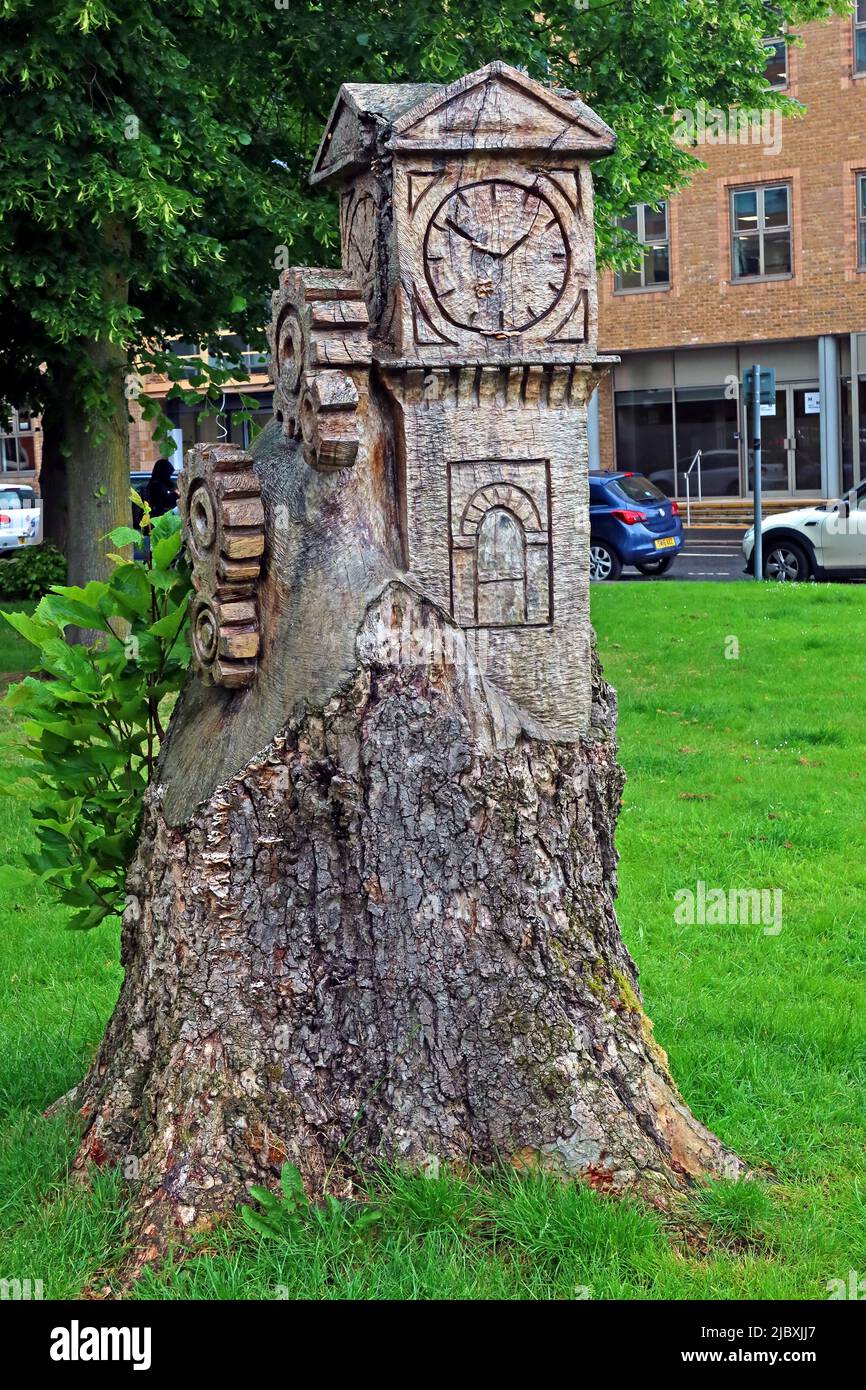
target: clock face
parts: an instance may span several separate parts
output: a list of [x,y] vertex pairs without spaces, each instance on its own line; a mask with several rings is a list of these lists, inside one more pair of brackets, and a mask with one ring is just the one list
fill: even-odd
[[485,334],[506,335],[527,330],[552,310],[565,289],[569,263],[568,247],[561,222],[551,203],[534,188],[503,180],[486,180],[460,187],[442,201],[430,221],[424,239],[424,265],[427,281],[440,311],[453,324]]

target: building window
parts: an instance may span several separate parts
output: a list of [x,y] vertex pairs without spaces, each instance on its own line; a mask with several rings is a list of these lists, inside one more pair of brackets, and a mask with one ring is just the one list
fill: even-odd
[[618,220],[618,226],[633,235],[645,248],[640,265],[634,269],[625,269],[617,273],[615,285],[617,291],[629,291],[664,288],[670,284],[668,202],[660,202],[656,208],[644,203],[633,205],[628,214]]
[[792,256],[790,188],[784,184],[732,190],[731,198],[732,254],[732,276],[734,280],[788,276],[792,272]]
[[700,450],[700,486],[697,464],[690,475],[691,496],[697,498],[699,490],[705,496],[740,496],[737,402],[727,396],[725,386],[677,388],[673,398],[669,390],[641,391],[617,391],[615,397],[617,467],[645,475],[667,496],[683,498],[686,494],[685,475]]
[[857,177],[857,219],[858,241],[858,267],[866,270],[866,173],[860,173]]
[[13,473],[35,471],[35,444],[32,418],[27,411],[15,411],[8,420],[0,421],[0,470],[5,473]]
[[267,373],[267,357],[265,353],[252,347],[236,334],[224,334],[220,340],[220,349],[230,360],[220,360],[211,352],[208,358],[210,365],[224,368],[228,365],[234,364],[244,373],[251,375],[257,373]]
[[854,73],[866,73],[866,0],[857,0],[854,21]]
[[650,389],[639,391],[617,391],[615,399],[616,413],[616,456],[618,469],[643,474],[655,482],[659,474],[663,480],[657,483],[666,492],[664,480],[667,476],[669,486],[674,487],[673,468],[674,446],[672,393],[670,389]]
[[766,63],[764,73],[765,79],[771,87],[777,90],[782,90],[788,87],[788,58],[787,41],[783,38],[767,41],[765,45]]
[[[219,413],[206,408],[205,402],[193,405],[174,398],[166,403],[166,412],[174,427],[181,430],[183,457],[190,448],[199,443],[224,443],[245,449],[249,448],[253,438],[272,418],[272,392],[245,392],[243,397],[258,401],[258,409],[244,407],[238,392],[223,392]],[[250,419],[244,418],[249,413]]]
[[[858,379],[843,379],[841,396],[842,408],[842,480],[843,492],[862,482],[866,476],[866,375]],[[859,423],[859,448],[855,450],[854,429],[855,418]]]

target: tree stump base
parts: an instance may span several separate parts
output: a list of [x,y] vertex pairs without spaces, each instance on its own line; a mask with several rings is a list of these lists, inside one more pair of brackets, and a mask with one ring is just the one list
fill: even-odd
[[[640,999],[637,976],[616,922],[614,832],[623,780],[615,755],[615,697],[594,662],[592,733],[579,743],[556,743],[528,731],[519,713],[483,679],[460,628],[408,584],[385,584],[357,632],[357,670],[323,706],[294,720],[180,828],[165,822],[159,785],[150,791],[122,929],[125,983],[98,1056],[76,1099],[88,1123],[76,1165],[135,1160],[143,1238],[159,1245],[166,1233],[201,1228],[245,1197],[251,1184],[274,1184],[285,1161],[297,1165],[310,1192],[345,1192],[370,1163],[512,1165],[547,1169],[612,1190],[673,1191],[707,1175],[740,1175],[740,1161],[694,1118],[679,1095]],[[392,634],[407,628],[424,638],[424,660],[394,660]]]

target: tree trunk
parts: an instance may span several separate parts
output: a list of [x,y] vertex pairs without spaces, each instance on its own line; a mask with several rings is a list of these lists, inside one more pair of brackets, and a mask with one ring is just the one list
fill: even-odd
[[64,452],[64,414],[62,401],[73,394],[73,372],[56,366],[52,373],[54,390],[42,413],[43,444],[40,474],[40,487],[43,511],[43,538],[57,547],[64,555],[68,554],[70,493],[69,484],[69,461]]
[[[124,388],[128,366],[125,348],[105,340],[82,340],[76,345],[74,362],[51,365],[52,391],[43,419],[44,434],[41,479],[44,513],[44,535],[68,556],[68,583],[83,585],[93,579],[106,579],[113,569],[105,553],[114,548],[103,537],[119,525],[131,525],[128,412]],[[104,233],[108,262],[103,275],[103,296],[107,310],[127,303],[128,282],[114,263],[125,253],[129,236],[123,224],[110,223]],[[95,418],[87,404],[86,384],[98,385],[109,398],[106,416]]]
[[[677,1091],[640,999],[636,970],[622,942],[615,915],[615,826],[623,779],[615,758],[615,697],[594,663],[592,733],[578,744],[552,743],[527,735],[516,712],[480,675],[460,628],[408,585],[394,579],[369,603],[358,631],[356,668],[335,696],[289,723],[180,827],[166,823],[163,788],[152,788],[130,886],[122,943],[126,981],[98,1058],[77,1099],[88,1122],[77,1165],[126,1160],[140,1179],[142,1239],[157,1248],[168,1230],[197,1228],[244,1196],[251,1182],[273,1183],[286,1160],[298,1166],[310,1191],[345,1190],[375,1158],[416,1166],[465,1161],[543,1167],[605,1188],[671,1192],[706,1174],[738,1174],[741,1164],[690,1113]],[[423,655],[394,659],[393,633],[423,634]]]

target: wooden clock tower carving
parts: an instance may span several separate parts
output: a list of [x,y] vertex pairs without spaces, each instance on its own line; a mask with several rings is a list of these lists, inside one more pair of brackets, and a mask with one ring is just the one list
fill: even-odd
[[302,439],[308,463],[321,468],[356,466],[376,452],[371,433],[383,434],[394,467],[405,569],[467,631],[486,675],[547,734],[570,741],[587,730],[590,706],[588,575],[587,401],[609,359],[598,358],[591,160],[613,151],[614,133],[572,93],[547,88],[498,61],[450,85],[343,86],[313,166],[312,181],[336,185],[341,197],[342,271],[287,271],[275,296],[272,347],[277,409],[287,435]]
[[195,590],[190,619],[195,671],[179,698],[143,810],[138,850],[126,880],[123,989],[103,1046],[73,1105],[87,1123],[76,1165],[124,1161],[136,1149],[137,1233],[142,1259],[210,1222],[293,1165],[310,1194],[349,1194],[363,1171],[504,1164],[668,1199],[704,1176],[740,1177],[745,1168],[684,1106],[651,1028],[615,917],[614,835],[622,782],[616,759],[616,701],[590,645],[587,402],[606,361],[597,356],[591,160],[613,149],[613,133],[578,100],[498,63],[448,86],[343,86],[312,174],[340,195],[342,266],[285,270],[274,298],[270,332],[276,415],[247,453],[228,444],[198,446],[187,458],[181,497]]

